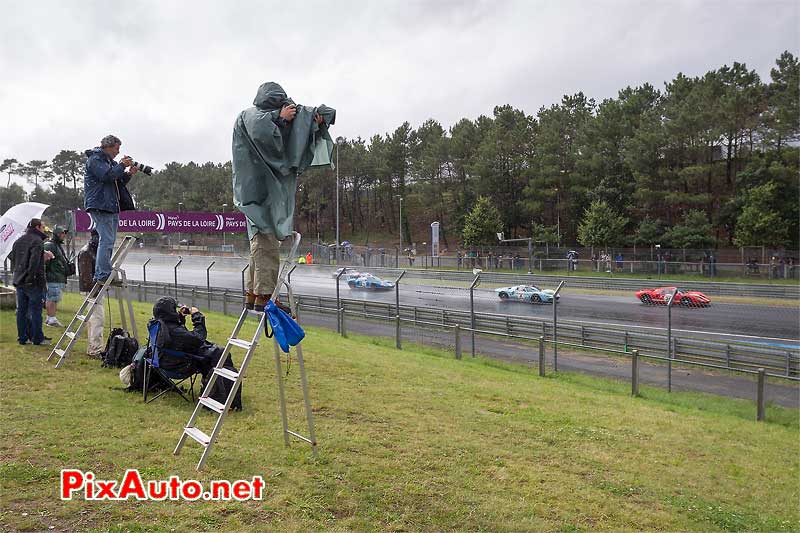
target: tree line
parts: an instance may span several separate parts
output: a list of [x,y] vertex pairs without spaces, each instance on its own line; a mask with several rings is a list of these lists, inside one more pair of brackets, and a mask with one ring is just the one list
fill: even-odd
[[[415,129],[406,121],[393,131],[363,139],[341,139],[338,146],[342,235],[356,237],[362,245],[402,232],[404,242],[427,240],[430,221],[440,221],[443,246],[490,244],[497,229],[510,237],[531,237],[542,242],[603,246],[659,243],[676,247],[745,246],[797,247],[800,230],[800,148],[800,64],[788,50],[778,57],[767,81],[738,61],[693,78],[679,73],[660,90],[649,84],[626,88],[598,103],[580,91],[530,115],[508,104],[495,107],[491,116],[461,119],[448,129],[432,118]],[[172,163],[148,177],[141,174],[130,185],[142,208],[172,210],[209,210],[231,209],[231,163]],[[332,238],[335,221],[336,172],[314,168],[301,177],[295,217],[301,231]],[[84,164],[76,152],[62,151],[52,162],[4,160],[0,171],[27,176],[38,189],[67,192],[79,197],[82,172],[71,171]]]

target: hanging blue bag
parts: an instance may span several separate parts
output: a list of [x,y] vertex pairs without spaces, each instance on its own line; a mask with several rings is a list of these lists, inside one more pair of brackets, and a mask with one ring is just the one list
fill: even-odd
[[279,308],[271,300],[267,302],[266,310],[273,334],[279,345],[285,353],[289,353],[289,346],[294,346],[300,343],[305,335],[304,331],[295,320],[285,312]]

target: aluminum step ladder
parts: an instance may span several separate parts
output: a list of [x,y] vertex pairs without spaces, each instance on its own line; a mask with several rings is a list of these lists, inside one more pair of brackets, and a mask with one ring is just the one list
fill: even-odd
[[[128,294],[127,276],[121,266],[128,254],[138,238],[129,235],[124,237],[122,242],[114,252],[111,259],[112,271],[108,278],[102,283],[96,283],[92,288],[49,355],[47,361],[59,356],[55,368],[61,368],[79,338],[86,324],[94,312],[96,305],[103,305],[103,299],[112,287],[116,290],[116,294],[119,304],[121,325],[123,330],[128,331],[138,341],[138,333],[131,301]],[[128,320],[132,329],[128,330]]]
[[[219,360],[188,422],[184,428],[174,451],[175,456],[179,454],[188,436],[204,447],[197,467],[198,472],[203,468],[220,433],[227,414],[245,375],[248,366],[268,322],[267,313],[244,308]],[[282,375],[280,350],[276,339],[274,349],[284,441],[287,447],[290,443],[290,435],[310,444],[314,457],[317,458],[317,444],[305,370],[301,344],[296,345],[293,350],[297,358],[308,426],[309,436],[304,436],[289,429]],[[292,248],[287,259],[282,266],[271,300],[275,301],[279,294],[282,286],[286,286],[290,307],[293,315],[297,316],[296,305],[290,284],[286,279],[292,268],[292,262],[300,242],[301,235],[295,231]],[[195,423],[203,407],[213,410],[218,416],[210,435],[196,427]],[[217,379],[226,379],[234,383],[224,404],[220,403],[209,396]],[[247,349],[238,373],[223,367],[232,347]],[[248,318],[258,319],[258,326],[252,339],[242,339],[238,336]]]

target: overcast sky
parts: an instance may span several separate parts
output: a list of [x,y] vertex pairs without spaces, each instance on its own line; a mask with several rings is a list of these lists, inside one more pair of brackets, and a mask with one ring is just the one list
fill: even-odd
[[123,140],[122,152],[157,168],[171,161],[229,161],[232,124],[238,112],[251,105],[258,85],[266,81],[279,81],[298,104],[325,104],[338,109],[334,135],[365,138],[392,131],[406,119],[415,127],[430,116],[448,127],[460,118],[491,114],[494,105],[509,103],[530,113],[560,100],[563,94],[582,91],[599,101],[624,87],[649,82],[660,88],[678,72],[693,76],[735,61],[744,62],[767,80],[774,61],[786,48],[797,56],[800,45],[800,1],[446,1],[412,2],[368,1],[286,2],[248,1],[38,1],[0,0],[0,158],[50,159],[61,149],[83,150],[97,145],[102,136],[112,132]]

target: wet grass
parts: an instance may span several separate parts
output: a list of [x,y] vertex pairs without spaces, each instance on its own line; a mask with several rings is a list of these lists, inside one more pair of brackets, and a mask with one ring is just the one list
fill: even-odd
[[[12,312],[1,312],[0,357],[3,402],[0,450],[0,529],[13,530],[198,531],[419,530],[561,531],[620,530],[772,531],[800,529],[797,445],[800,429],[796,411],[771,407],[766,424],[752,421],[752,402],[642,388],[642,398],[631,398],[626,384],[587,376],[560,374],[541,379],[527,366],[477,358],[458,361],[445,351],[407,346],[401,353],[391,347],[390,341],[354,335],[344,340],[328,330],[309,328],[304,347],[321,453],[316,461],[305,444],[282,445],[272,347],[260,347],[243,386],[244,412],[231,414],[204,473],[194,471],[200,448],[190,442],[179,457],[170,453],[193,407],[173,396],[145,405],[138,394],[123,391],[115,370],[100,368],[98,362],[75,354],[60,371],[45,361],[48,349],[16,345]],[[263,502],[95,502],[58,500],[58,473],[64,467],[92,470],[100,479],[119,479],[127,468],[140,468],[145,479],[160,479],[174,474],[203,481],[263,476],[268,486]],[[295,364],[285,379],[293,429],[302,431],[302,401]],[[220,342],[231,332],[235,318],[209,313],[210,337]],[[150,312],[145,305],[134,304],[141,328]],[[68,295],[64,308],[77,306],[77,297]]]

